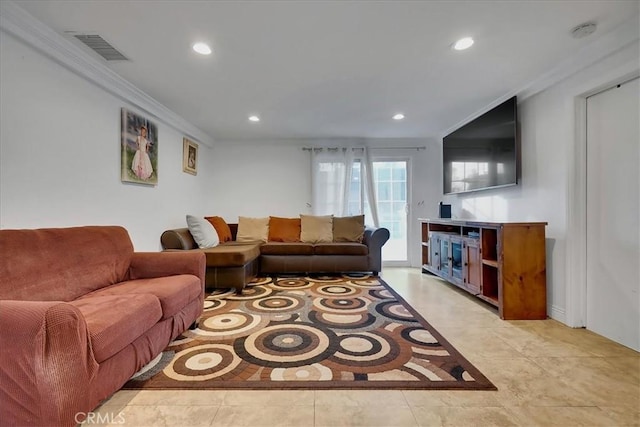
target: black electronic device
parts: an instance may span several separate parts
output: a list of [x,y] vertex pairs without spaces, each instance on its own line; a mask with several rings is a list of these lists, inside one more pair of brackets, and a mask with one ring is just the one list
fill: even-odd
[[512,185],[517,185],[517,166],[518,162],[517,135],[517,101],[515,96],[466,124],[443,138],[443,194],[459,193]]
[[444,204],[440,201],[439,210],[439,218],[451,218],[451,205],[449,204]]

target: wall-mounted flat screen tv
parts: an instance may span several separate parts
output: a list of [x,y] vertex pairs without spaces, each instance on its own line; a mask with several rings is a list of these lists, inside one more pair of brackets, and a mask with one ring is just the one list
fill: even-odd
[[461,127],[443,138],[443,174],[444,194],[460,193],[517,184],[517,116],[516,97],[513,97]]

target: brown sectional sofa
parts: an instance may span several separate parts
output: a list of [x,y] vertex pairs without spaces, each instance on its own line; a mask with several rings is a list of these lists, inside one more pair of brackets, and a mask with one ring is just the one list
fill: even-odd
[[298,242],[287,243],[279,242],[236,242],[237,224],[229,224],[234,240],[209,249],[199,249],[188,228],[166,230],[161,237],[162,248],[169,251],[184,250],[192,252],[204,252],[206,256],[206,286],[214,288],[234,288],[240,290],[258,274],[287,274],[367,272],[377,275],[382,269],[381,249],[389,238],[389,231],[385,228],[365,227],[363,243],[318,243],[314,244]]
[[119,389],[131,376],[165,349],[170,342],[197,320],[203,311],[205,255],[194,252],[170,253],[135,253],[128,234],[124,228],[112,226],[90,226],[57,229],[23,230],[0,230],[0,419],[2,425],[76,425],[103,400]]

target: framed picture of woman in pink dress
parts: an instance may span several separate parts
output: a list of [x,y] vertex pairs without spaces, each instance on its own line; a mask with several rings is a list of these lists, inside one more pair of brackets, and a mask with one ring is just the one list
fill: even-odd
[[121,127],[121,181],[151,185],[156,185],[158,181],[158,134],[157,127],[153,122],[142,116],[122,108]]

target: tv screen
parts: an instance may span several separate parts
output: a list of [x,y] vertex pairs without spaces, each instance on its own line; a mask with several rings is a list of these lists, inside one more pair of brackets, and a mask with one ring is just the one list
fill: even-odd
[[458,129],[443,138],[443,174],[444,194],[459,193],[517,184],[517,173],[516,124],[517,120],[516,97],[513,97]]

